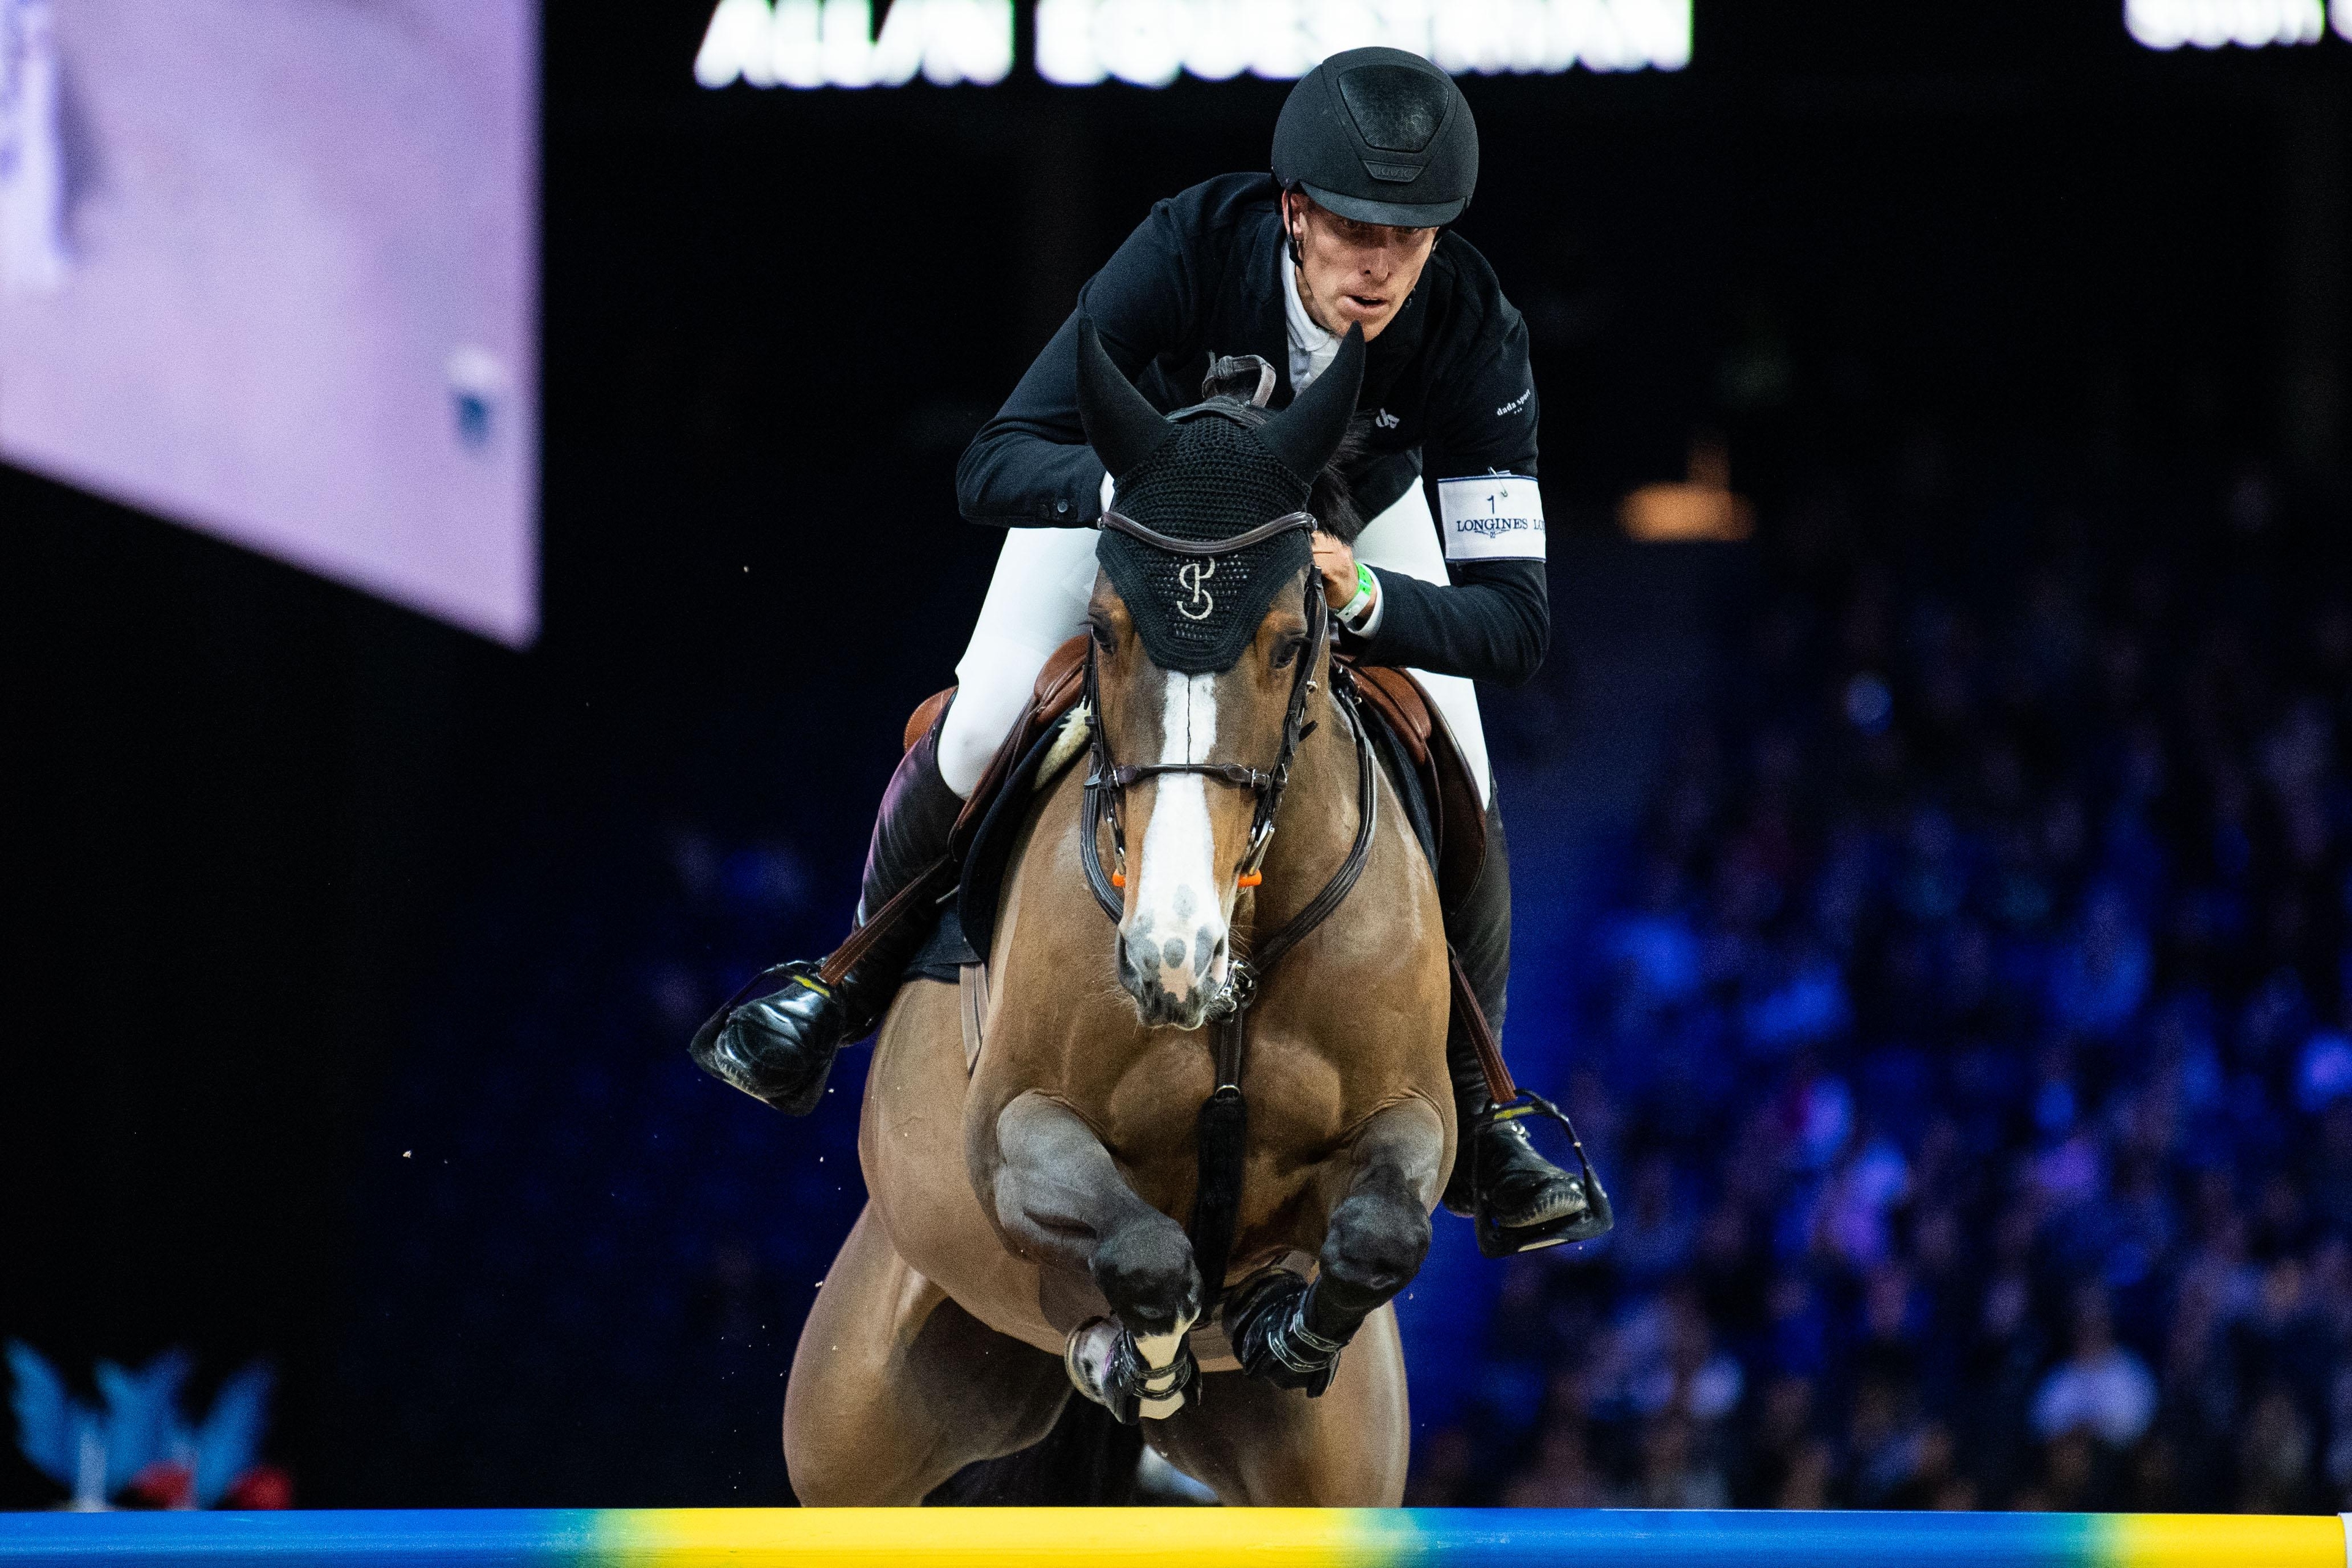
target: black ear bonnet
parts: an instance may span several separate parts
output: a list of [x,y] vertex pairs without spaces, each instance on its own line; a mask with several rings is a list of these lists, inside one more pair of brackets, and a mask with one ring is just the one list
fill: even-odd
[[[1232,538],[1307,506],[1314,483],[1347,433],[1361,379],[1364,355],[1360,329],[1352,328],[1333,364],[1283,412],[1266,417],[1237,397],[1219,396],[1163,417],[1106,354],[1090,321],[1080,321],[1077,404],[1089,442],[1114,479],[1114,510],[1153,531],[1191,542]],[[1097,560],[1127,605],[1149,657],[1161,668],[1192,675],[1232,668],[1263,622],[1276,593],[1310,565],[1311,551],[1307,531],[1296,529],[1232,552],[1204,557],[1181,556],[1108,529],[1098,536]]]

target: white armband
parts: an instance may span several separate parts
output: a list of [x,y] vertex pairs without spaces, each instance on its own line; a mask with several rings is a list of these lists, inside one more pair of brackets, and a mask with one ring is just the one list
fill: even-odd
[[1445,556],[1449,562],[1503,560],[1545,560],[1547,537],[1543,504],[1537,480],[1532,477],[1492,473],[1481,476],[1443,479],[1437,483]]

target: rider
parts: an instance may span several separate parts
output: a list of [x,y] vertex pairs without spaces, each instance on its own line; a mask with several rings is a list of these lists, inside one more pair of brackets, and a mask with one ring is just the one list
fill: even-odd
[[[866,866],[859,926],[946,852],[950,830],[1057,645],[1082,631],[1097,570],[1095,525],[1110,494],[1108,475],[1085,442],[1076,402],[1077,321],[1090,316],[1113,360],[1163,412],[1187,405],[1218,356],[1255,353],[1272,366],[1281,405],[1328,366],[1351,324],[1370,344],[1358,407],[1361,441],[1342,465],[1365,525],[1352,545],[1318,531],[1313,552],[1349,650],[1363,662],[1414,668],[1468,763],[1486,810],[1487,857],[1475,889],[1446,916],[1447,933],[1497,1035],[1504,1018],[1510,920],[1507,861],[1473,681],[1524,684],[1539,668],[1549,637],[1541,506],[1535,486],[1538,411],[1524,324],[1483,258],[1449,226],[1469,205],[1479,153],[1470,109],[1451,76],[1410,52],[1373,47],[1333,55],[1297,84],[1276,121],[1271,173],[1221,175],[1161,202],[1082,290],[1078,306],[961,458],[957,493],[968,519],[1010,528],[946,714],[904,757],[887,792]],[[697,1036],[697,1060],[723,1079],[795,1115],[814,1108],[836,1049],[876,1026],[929,922],[908,918],[882,931],[835,985],[806,962],[780,965]],[[1447,1050],[1464,1147],[1446,1204],[1465,1214],[1474,1186],[1490,1225],[1531,1236],[1585,1208],[1582,1184],[1539,1155],[1517,1121],[1474,1123],[1491,1104],[1475,1050],[1458,1028]]]

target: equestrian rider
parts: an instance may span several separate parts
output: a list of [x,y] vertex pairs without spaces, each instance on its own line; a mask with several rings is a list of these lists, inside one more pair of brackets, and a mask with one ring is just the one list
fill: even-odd
[[[1510,917],[1507,851],[1473,682],[1526,683],[1540,667],[1549,634],[1540,501],[1535,488],[1538,413],[1524,324],[1481,255],[1448,226],[1469,204],[1478,163],[1470,109],[1452,78],[1414,54],[1376,47],[1335,54],[1299,81],[1278,116],[1271,174],[1221,175],[1161,202],[1082,290],[1078,306],[961,459],[957,494],[969,520],[1010,528],[944,719],[905,755],[887,791],[865,874],[859,925],[946,851],[950,829],[1057,646],[1082,631],[1097,570],[1096,524],[1110,486],[1079,425],[1076,370],[1079,318],[1090,316],[1113,360],[1164,413],[1188,405],[1217,356],[1255,353],[1274,368],[1281,406],[1328,366],[1351,323],[1370,342],[1357,422],[1362,437],[1342,466],[1365,526],[1352,545],[1318,531],[1313,552],[1347,650],[1364,662],[1414,669],[1467,761],[1486,808],[1487,857],[1475,890],[1446,915],[1446,931],[1497,1035],[1505,1016]],[[697,1058],[717,1076],[794,1114],[813,1109],[836,1049],[877,1025],[929,922],[905,920],[829,987],[807,962],[770,970],[768,992],[724,1011],[697,1037]],[[1534,1151],[1518,1121],[1473,1122],[1489,1105],[1485,1078],[1463,1030],[1454,1030],[1447,1049],[1463,1139],[1447,1206],[1466,1213],[1474,1184],[1492,1226],[1529,1235],[1584,1208],[1582,1184]]]

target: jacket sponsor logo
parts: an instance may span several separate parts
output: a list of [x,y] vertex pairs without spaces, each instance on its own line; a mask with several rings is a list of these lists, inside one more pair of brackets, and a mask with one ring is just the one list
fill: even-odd
[[1533,389],[1531,385],[1517,398],[1496,408],[1496,413],[1498,417],[1509,416],[1521,410],[1528,405],[1533,395]]
[[1485,518],[1466,517],[1456,520],[1453,525],[1457,531],[1494,539],[1516,532],[1531,531],[1540,533],[1546,531],[1544,521],[1538,517],[1509,516],[1493,516]]
[[1381,407],[1376,413],[1373,422],[1377,427],[1384,429],[1393,429],[1398,427],[1401,423],[1400,417]]
[[1455,562],[1487,560],[1542,560],[1546,554],[1546,524],[1540,490],[1533,478],[1501,472],[1441,480],[1437,486],[1446,558]]

